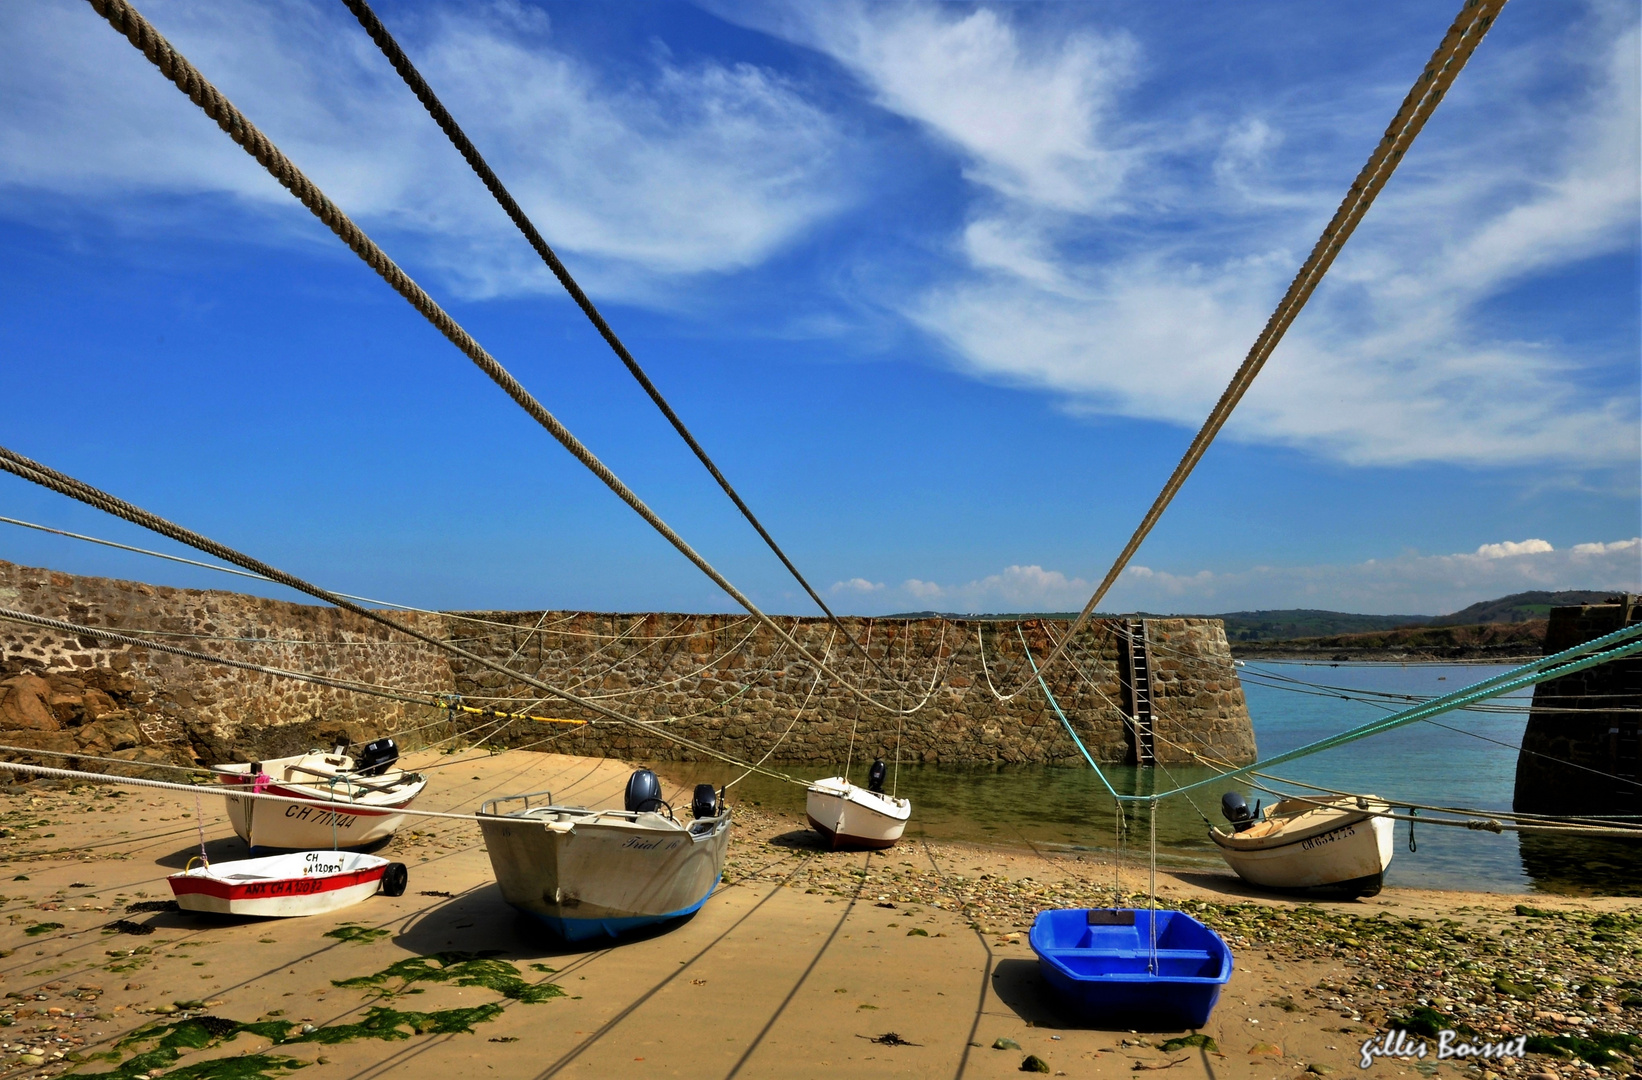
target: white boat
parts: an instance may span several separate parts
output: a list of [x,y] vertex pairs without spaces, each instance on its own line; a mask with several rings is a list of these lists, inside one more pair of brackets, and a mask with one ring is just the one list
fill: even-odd
[[395,896],[404,894],[408,873],[403,865],[369,854],[335,851],[313,851],[195,866],[167,878],[180,908],[185,910],[260,917],[291,917],[326,913],[356,904],[380,891]]
[[831,848],[880,849],[890,847],[901,838],[911,812],[910,800],[897,798],[879,791],[853,785],[845,777],[831,777],[814,782],[807,790],[806,809],[809,823],[827,842]]
[[1379,892],[1393,853],[1393,820],[1388,816],[1390,805],[1374,796],[1285,798],[1255,814],[1250,814],[1241,796],[1228,792],[1221,805],[1231,825],[1212,827],[1208,833],[1231,868],[1248,883],[1271,889],[1318,892],[1342,896],[1372,896]]
[[341,810],[226,795],[228,815],[235,832],[251,846],[253,855],[268,850],[362,849],[390,838],[405,821],[404,814],[427,785],[425,776],[392,768],[398,754],[389,739],[367,745],[358,763],[340,747],[329,753],[317,749],[304,754],[258,762],[215,765],[211,767],[222,783],[260,793],[323,803],[347,803],[350,808]]
[[[480,825],[495,877],[507,903],[544,923],[553,933],[568,941],[617,936],[639,928],[680,919],[697,911],[719,883],[727,850],[732,815],[709,785],[698,786],[691,821],[680,821],[661,799],[659,786],[650,770],[640,770],[630,777],[625,810],[553,805],[550,793],[540,792],[488,801],[480,808]],[[499,809],[509,802],[523,802],[522,808],[503,814]]]

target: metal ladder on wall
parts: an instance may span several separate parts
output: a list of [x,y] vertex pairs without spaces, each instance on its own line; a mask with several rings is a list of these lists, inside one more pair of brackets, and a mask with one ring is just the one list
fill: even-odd
[[1125,620],[1124,627],[1127,644],[1129,702],[1134,732],[1136,764],[1143,767],[1155,765],[1155,749],[1149,657],[1146,640],[1145,621],[1140,619]]

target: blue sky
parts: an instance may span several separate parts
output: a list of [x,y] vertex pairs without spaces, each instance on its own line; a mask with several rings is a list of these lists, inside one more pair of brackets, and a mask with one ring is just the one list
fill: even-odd
[[[688,423],[806,574],[845,611],[1069,609],[1086,600],[1248,347],[1453,16],[1447,5],[1162,5],[554,4],[380,4],[378,11]],[[0,73],[0,360],[7,379],[4,444],[329,587],[423,606],[721,610],[730,603],[502,396],[81,2],[29,0],[0,8],[12,59]],[[1297,606],[1432,614],[1521,588],[1642,588],[1638,7],[1513,0],[1211,451],[1103,608],[1191,611]],[[769,610],[813,611],[572,306],[337,2],[155,2],[142,11],[555,413],[710,559]],[[4,526],[0,558],[196,586],[226,580]],[[0,514],[158,547],[127,527],[10,478],[0,478]]]

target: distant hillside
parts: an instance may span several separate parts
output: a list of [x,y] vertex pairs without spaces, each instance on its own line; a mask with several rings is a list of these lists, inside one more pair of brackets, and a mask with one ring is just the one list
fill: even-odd
[[1232,656],[1242,659],[1270,658],[1348,660],[1371,659],[1477,659],[1534,656],[1542,652],[1547,619],[1474,625],[1408,626],[1371,632],[1266,641],[1232,641]]
[[1453,614],[1427,620],[1427,625],[1440,626],[1489,623],[1512,623],[1546,619],[1552,607],[1599,603],[1616,595],[1616,590],[1593,591],[1589,590],[1572,590],[1568,591],[1533,591],[1514,594],[1496,600],[1480,602]]
[[1229,640],[1235,642],[1285,640],[1387,630],[1399,627],[1424,625],[1435,621],[1435,617],[1410,615],[1366,615],[1307,609],[1232,612],[1214,616],[1223,620]]
[[[1310,609],[1292,609],[1241,611],[1200,616],[1222,620],[1231,643],[1291,642],[1303,651],[1322,647],[1314,642],[1350,635],[1371,635],[1394,629],[1428,627],[1480,627],[1491,624],[1515,624],[1546,620],[1552,607],[1602,602],[1616,594],[1616,590],[1529,591],[1473,604],[1457,612],[1439,616],[1405,615],[1370,615]],[[1037,618],[1067,620],[1076,618],[1076,612],[1003,613],[974,615],[925,611],[896,614],[888,618],[1023,619]],[[1439,637],[1407,639],[1411,647],[1462,648],[1456,640],[1443,645]],[[1393,644],[1369,645],[1366,639],[1339,647],[1352,649],[1394,648]],[[1497,631],[1489,639],[1505,640],[1505,631]],[[1098,618],[1119,617],[1104,612]],[[1152,613],[1140,612],[1141,617],[1155,617]],[[1539,627],[1538,638],[1543,640],[1543,626]]]

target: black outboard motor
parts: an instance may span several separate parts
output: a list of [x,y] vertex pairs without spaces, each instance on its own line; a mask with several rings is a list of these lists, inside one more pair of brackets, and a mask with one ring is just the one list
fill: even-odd
[[887,767],[882,759],[875,759],[868,772],[868,781],[867,785],[870,792],[882,794],[884,782],[887,775]]
[[380,776],[397,762],[400,753],[393,739],[389,737],[376,740],[366,744],[362,749],[355,762],[356,770],[361,776]]
[[720,812],[721,804],[719,795],[711,784],[703,783],[695,786],[692,804],[692,811],[694,818],[698,819],[714,817]]
[[663,804],[660,782],[653,770],[640,769],[632,773],[626,786],[624,803],[626,811],[640,813],[658,811]]
[[1254,814],[1250,810],[1243,796],[1235,791],[1223,793],[1221,804],[1223,816],[1232,824],[1234,832],[1241,832],[1253,826],[1256,820]]

